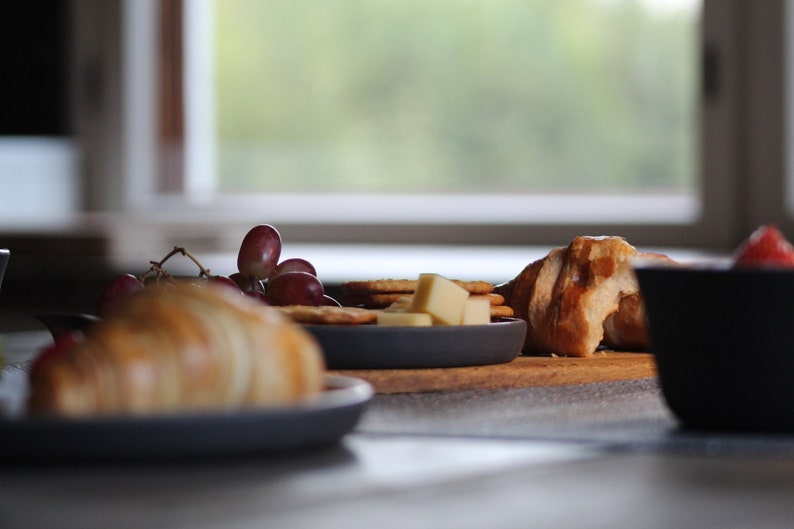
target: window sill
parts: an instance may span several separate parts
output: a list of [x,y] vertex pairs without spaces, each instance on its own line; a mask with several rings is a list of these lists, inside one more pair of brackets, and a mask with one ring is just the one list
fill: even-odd
[[[12,252],[12,271],[26,269],[28,275],[53,274],[62,276],[91,275],[97,272],[143,271],[151,260],[158,260],[175,246],[185,246],[215,273],[232,273],[236,267],[236,253],[243,236],[258,221],[248,215],[225,218],[199,219],[173,215],[129,216],[96,214],[65,218],[59,221],[0,229],[0,247],[9,247]],[[529,239],[518,229],[502,239],[486,244],[475,233],[470,243],[466,241],[465,227],[441,227],[435,230],[436,236],[447,229],[458,234],[443,244],[413,240],[409,237],[413,227],[404,225],[404,237],[391,237],[395,242],[384,242],[376,236],[383,229],[393,235],[401,226],[310,226],[287,224],[277,225],[284,241],[282,257],[302,257],[312,261],[329,283],[355,278],[390,277],[410,277],[429,271],[463,279],[479,279],[497,282],[512,278],[527,264],[546,254],[550,248],[566,244],[573,236],[583,233],[598,235],[605,234],[580,231],[574,226],[557,232],[549,230],[556,238]],[[684,260],[719,254],[720,250],[694,249],[655,244],[640,245],[635,237],[617,228],[608,234],[624,235],[630,243],[645,251],[659,251]],[[358,229],[369,234],[364,237],[321,242],[329,232],[357,232]],[[195,269],[188,259],[172,261],[176,273],[192,273]]]

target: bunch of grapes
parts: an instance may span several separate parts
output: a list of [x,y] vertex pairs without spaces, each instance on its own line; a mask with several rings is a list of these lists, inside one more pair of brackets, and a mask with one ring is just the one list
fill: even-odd
[[96,302],[96,314],[103,318],[117,301],[144,289],[149,281],[174,280],[163,267],[164,263],[174,255],[181,254],[191,259],[199,268],[197,283],[207,281],[219,284],[270,305],[340,305],[336,300],[325,294],[324,287],[311,263],[303,258],[291,258],[280,261],[282,242],[279,232],[272,226],[263,224],[252,227],[242,240],[237,259],[237,272],[230,275],[214,275],[183,247],[176,247],[159,261],[150,261],[150,269],[140,277],[125,274],[115,277],[101,291]]
[[242,241],[238,252],[237,263],[238,272],[230,276],[245,294],[253,296],[273,305],[340,305],[337,301],[325,294],[323,285],[317,276],[316,268],[307,260],[300,258],[291,258],[280,261],[282,242],[279,232],[272,226],[264,224],[252,227]]

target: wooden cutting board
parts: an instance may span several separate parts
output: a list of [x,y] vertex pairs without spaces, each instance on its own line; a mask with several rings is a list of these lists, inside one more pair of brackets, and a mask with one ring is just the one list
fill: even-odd
[[338,370],[331,373],[356,377],[369,381],[378,393],[384,394],[510,388],[552,386],[649,378],[656,377],[656,368],[652,354],[603,351],[586,358],[539,356],[535,357],[521,356],[509,363],[497,365],[451,368],[382,370]]

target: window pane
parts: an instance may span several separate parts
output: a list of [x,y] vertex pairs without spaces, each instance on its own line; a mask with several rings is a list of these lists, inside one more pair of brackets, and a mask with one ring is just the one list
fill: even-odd
[[214,6],[218,191],[225,192],[359,192],[570,193],[696,193],[696,121],[699,0],[325,0],[318,2],[287,0],[222,0]]

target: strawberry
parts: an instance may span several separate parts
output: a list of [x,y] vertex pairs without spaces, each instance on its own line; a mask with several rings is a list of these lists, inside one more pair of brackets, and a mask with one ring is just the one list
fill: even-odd
[[776,226],[769,224],[756,229],[746,241],[738,248],[734,258],[734,263],[738,266],[768,266],[788,268],[794,268],[794,247],[779,230]]

